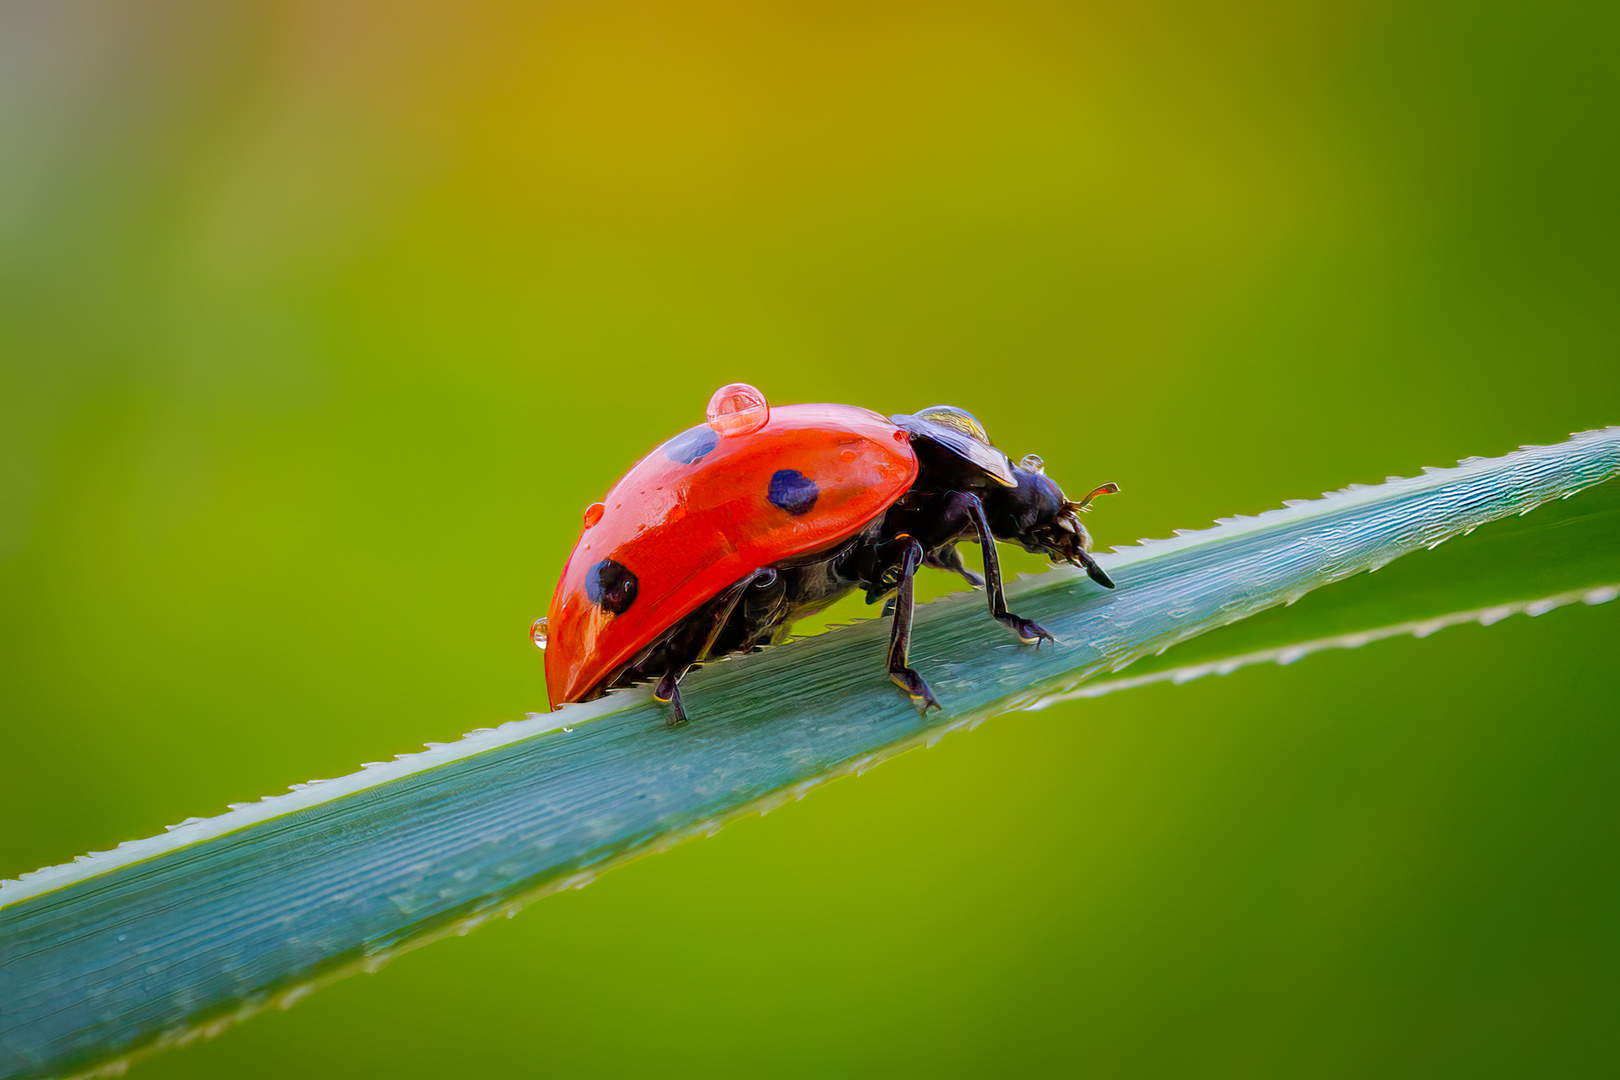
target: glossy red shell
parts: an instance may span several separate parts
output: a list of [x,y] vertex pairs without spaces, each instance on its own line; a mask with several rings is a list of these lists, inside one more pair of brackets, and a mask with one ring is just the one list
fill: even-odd
[[[913,485],[919,467],[907,436],[884,416],[852,406],[815,404],[775,407],[766,426],[747,435],[720,437],[701,425],[665,443],[634,466],[605,497],[602,516],[582,533],[567,563],[550,608],[545,667],[552,706],[575,701],[630,662],[636,653],[727,587],[762,567],[837,544],[876,518]],[[589,598],[588,579],[607,558],[635,575],[634,599],[616,615]],[[783,498],[772,479],[790,472],[791,491],[798,501]],[[715,445],[689,464],[679,458],[688,458],[712,438]],[[813,485],[813,506],[804,507],[805,478]]]

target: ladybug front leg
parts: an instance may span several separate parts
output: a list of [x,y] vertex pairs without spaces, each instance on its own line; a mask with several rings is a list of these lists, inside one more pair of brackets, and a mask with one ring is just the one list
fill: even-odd
[[890,650],[888,656],[888,670],[892,680],[909,694],[914,703],[920,703],[925,714],[929,708],[942,709],[926,682],[907,664],[914,609],[914,576],[924,557],[924,549],[917,539],[902,533],[894,542],[898,555],[892,569],[898,572],[898,589],[894,607]]
[[991,614],[998,621],[1016,633],[1025,644],[1039,644],[1042,640],[1055,642],[1056,638],[1037,624],[1011,613],[1007,609],[994,539],[981,503],[975,495],[965,492],[954,492],[947,503],[943,524],[949,529],[958,530],[970,523],[976,531],[983,555],[984,576]]

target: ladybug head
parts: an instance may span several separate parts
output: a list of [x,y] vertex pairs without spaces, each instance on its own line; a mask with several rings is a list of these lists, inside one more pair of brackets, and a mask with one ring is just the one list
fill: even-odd
[[1016,484],[983,493],[982,500],[991,529],[997,538],[1018,543],[1028,551],[1049,556],[1053,562],[1066,562],[1084,569],[1093,580],[1106,587],[1114,588],[1113,582],[1091,556],[1092,538],[1078,517],[1098,495],[1118,492],[1118,485],[1110,483],[1095,489],[1078,502],[1069,500],[1055,482],[1046,476],[1042,460],[1034,455],[1028,455],[1011,468]]
[[1070,501],[1044,471],[1044,462],[1032,454],[1015,464],[991,442],[983,426],[964,409],[939,404],[910,415],[896,415],[891,419],[911,436],[921,464],[945,490],[973,491],[978,495],[995,538],[1020,544],[1027,550],[1084,568],[1094,581],[1111,589],[1114,585],[1090,554],[1092,540],[1078,517],[1098,495],[1117,492],[1118,486],[1110,483],[1093,490],[1078,502]]

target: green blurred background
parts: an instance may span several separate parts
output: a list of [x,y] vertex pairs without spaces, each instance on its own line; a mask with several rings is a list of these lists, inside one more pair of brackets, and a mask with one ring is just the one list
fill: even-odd
[[[0,14],[0,877],[545,707],[541,655],[527,642],[588,505],[647,447],[696,421],[715,386],[744,379],[778,402],[833,400],[894,412],[946,401],[970,408],[1013,455],[1038,451],[1070,490],[1122,483],[1089,521],[1103,546],[1620,420],[1620,69],[1614,4],[1037,4],[459,3],[8,0]],[[1620,607],[1583,608],[1008,717],[530,909],[138,1069],[143,1077],[1080,1071],[1094,1076],[1614,1075],[1620,945],[1615,919]]]

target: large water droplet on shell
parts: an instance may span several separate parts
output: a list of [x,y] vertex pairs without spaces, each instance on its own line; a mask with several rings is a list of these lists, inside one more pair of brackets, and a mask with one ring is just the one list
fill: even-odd
[[600,521],[605,511],[604,503],[593,503],[584,510],[583,523],[585,528],[590,529]]
[[769,406],[762,392],[747,384],[734,383],[717,390],[708,403],[706,415],[708,425],[722,436],[746,435],[761,429],[769,421]]
[[531,631],[531,638],[536,646],[543,651],[546,649],[548,637],[548,621],[547,617],[541,617],[532,624]]

